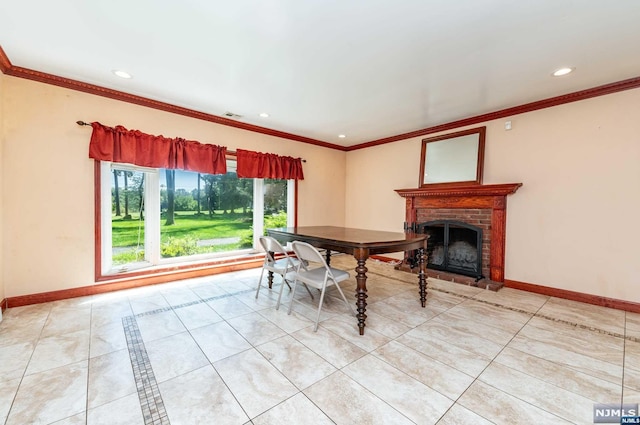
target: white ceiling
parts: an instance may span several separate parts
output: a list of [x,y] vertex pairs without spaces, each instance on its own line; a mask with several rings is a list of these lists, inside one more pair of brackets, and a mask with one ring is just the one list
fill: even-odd
[[[640,77],[640,1],[636,0],[288,0],[55,0],[1,0],[0,5],[0,44],[13,65],[126,92],[219,116],[228,111],[242,116],[239,121],[338,145],[351,146],[634,77]],[[575,67],[575,72],[565,77],[550,77],[554,70],[563,66]],[[116,68],[132,73],[132,80],[122,80],[111,73]],[[77,117],[99,121],[101,117]],[[261,111],[271,115],[261,119]]]

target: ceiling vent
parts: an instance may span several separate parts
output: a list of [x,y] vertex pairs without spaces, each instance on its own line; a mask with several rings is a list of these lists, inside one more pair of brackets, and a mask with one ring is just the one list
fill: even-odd
[[224,113],[225,116],[231,118],[238,119],[242,118],[242,115],[236,114],[228,111]]

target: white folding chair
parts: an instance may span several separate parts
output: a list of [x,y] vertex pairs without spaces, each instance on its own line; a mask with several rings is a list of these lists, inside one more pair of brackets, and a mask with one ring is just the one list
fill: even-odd
[[[280,301],[285,283],[291,290],[291,285],[288,283],[292,280],[286,276],[296,271],[299,260],[289,256],[287,252],[277,240],[269,236],[262,236],[258,239],[265,252],[265,257],[261,273],[259,280],[255,298],[257,299],[262,285],[263,276],[265,271],[280,275],[282,278],[282,284],[279,293],[276,309],[279,309]],[[283,257],[276,261],[275,254],[281,255]],[[313,296],[308,287],[306,288],[313,299]]]
[[[298,241],[294,241],[292,245],[294,252],[300,261],[297,266],[296,269],[288,314],[292,312],[292,307],[298,282],[302,283],[320,290],[321,294],[319,302],[317,315],[315,323],[314,332],[317,331],[320,315],[327,287],[335,285],[347,306],[355,316],[356,313],[353,307],[347,300],[338,282],[344,281],[349,278],[349,274],[345,271],[328,266],[324,258],[315,247],[307,243]],[[310,262],[319,263],[320,267],[311,269],[306,265]]]

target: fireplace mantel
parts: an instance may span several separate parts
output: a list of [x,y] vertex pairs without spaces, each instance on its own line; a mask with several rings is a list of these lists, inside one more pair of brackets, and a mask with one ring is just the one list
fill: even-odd
[[514,193],[523,183],[509,183],[507,184],[483,185],[475,185],[461,186],[449,188],[432,188],[398,189],[394,190],[402,197],[446,197],[463,196],[467,197],[480,196],[505,196]]
[[491,220],[490,231],[491,235],[489,263],[490,279],[496,282],[504,282],[504,274],[505,237],[506,225],[506,196],[516,192],[523,183],[509,183],[505,184],[460,186],[448,188],[438,187],[431,188],[427,187],[408,189],[396,189],[398,194],[406,199],[405,227],[412,228],[417,224],[418,210],[427,209],[491,209]]

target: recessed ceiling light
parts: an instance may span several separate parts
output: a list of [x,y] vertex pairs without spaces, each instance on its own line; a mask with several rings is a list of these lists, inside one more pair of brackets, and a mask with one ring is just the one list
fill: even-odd
[[337,136],[340,138],[346,138],[346,135],[345,134],[341,134]]
[[259,116],[265,118],[269,117],[269,114],[264,112],[262,113],[260,113]]
[[125,71],[119,70],[112,70],[113,74],[121,78],[127,79],[131,79],[132,77],[133,76]]
[[552,75],[557,77],[566,75],[574,71],[575,68],[565,67],[555,70]]

